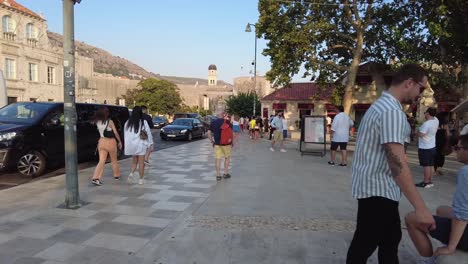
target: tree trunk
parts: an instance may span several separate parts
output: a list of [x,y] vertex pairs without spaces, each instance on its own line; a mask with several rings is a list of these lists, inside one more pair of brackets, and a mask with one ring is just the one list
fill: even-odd
[[361,60],[362,53],[363,49],[363,31],[359,30],[357,33],[357,38],[356,47],[353,54],[353,59],[348,71],[347,76],[347,80],[345,88],[345,92],[343,96],[343,102],[344,112],[349,115],[351,108],[353,100],[353,91],[355,83],[356,78]]

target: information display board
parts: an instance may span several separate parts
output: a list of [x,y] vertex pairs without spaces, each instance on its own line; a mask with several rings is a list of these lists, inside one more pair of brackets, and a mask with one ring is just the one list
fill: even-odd
[[301,134],[300,149],[301,155],[305,153],[320,153],[323,157],[326,153],[326,116],[303,116],[301,123]]

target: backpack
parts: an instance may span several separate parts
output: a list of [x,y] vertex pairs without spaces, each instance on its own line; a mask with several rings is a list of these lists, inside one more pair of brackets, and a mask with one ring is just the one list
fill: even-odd
[[228,124],[225,119],[224,122],[221,126],[221,130],[220,145],[231,145],[233,140],[233,131],[229,124]]

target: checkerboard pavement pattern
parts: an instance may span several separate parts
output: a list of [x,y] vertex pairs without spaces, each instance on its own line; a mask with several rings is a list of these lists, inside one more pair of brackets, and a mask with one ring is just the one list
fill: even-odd
[[102,187],[90,185],[89,178],[93,174],[94,167],[80,172],[80,198],[88,204],[76,210],[60,209],[56,207],[65,200],[65,177],[61,176],[44,180],[2,191],[0,195],[2,202],[0,206],[0,263],[43,263],[47,264],[68,263],[142,263],[142,259],[136,255],[146,244],[155,239],[173,221],[186,212],[199,207],[216,187],[214,162],[212,150],[206,139],[153,153],[151,157],[151,167],[146,168],[145,185],[127,184],[126,179],[129,174],[131,159],[120,161],[122,176],[120,181],[113,180],[110,166],[106,166]]

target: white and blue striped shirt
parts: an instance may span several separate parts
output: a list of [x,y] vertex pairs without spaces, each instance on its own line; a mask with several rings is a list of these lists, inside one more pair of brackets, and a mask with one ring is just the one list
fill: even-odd
[[357,199],[373,197],[384,197],[395,201],[399,201],[401,196],[401,192],[399,187],[394,180],[391,173],[383,145],[387,143],[398,143],[404,145],[405,139],[409,132],[409,128],[406,116],[400,103],[394,96],[387,92],[383,92],[382,96],[370,107],[362,119],[358,130],[358,134],[352,169],[352,196]]

